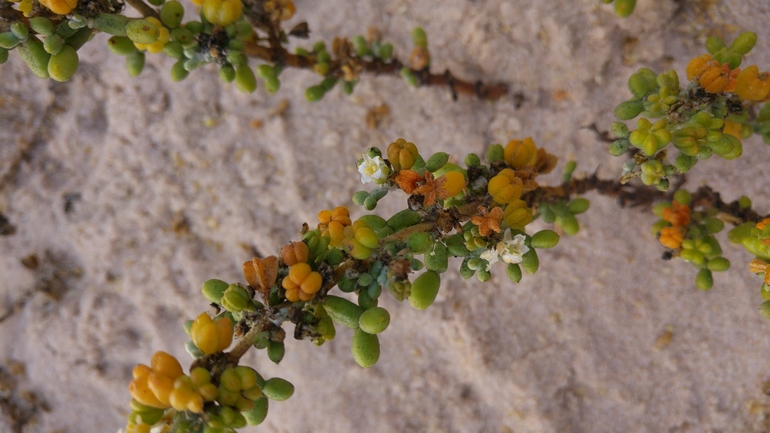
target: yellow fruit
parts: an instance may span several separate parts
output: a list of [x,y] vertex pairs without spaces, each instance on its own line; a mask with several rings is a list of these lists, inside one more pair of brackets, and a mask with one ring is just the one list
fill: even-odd
[[319,290],[322,284],[322,277],[318,272],[314,272],[307,263],[297,263],[290,267],[288,276],[282,280],[282,286],[286,291],[286,298],[291,302],[295,302],[299,300],[307,301],[315,297],[315,293]]
[[176,380],[179,376],[183,375],[183,368],[177,359],[168,353],[162,351],[158,351],[152,356],[150,366],[153,371],[169,376],[172,380]]
[[534,166],[537,161],[537,149],[532,139],[528,137],[522,141],[520,140],[512,140],[504,147],[504,158],[507,164],[516,169],[522,168],[526,166]]
[[[148,376],[141,376],[131,381],[129,385],[129,391],[132,397],[139,402],[145,405],[158,408],[167,408],[168,406],[161,402],[150,389],[147,382],[148,380]],[[139,367],[145,367],[147,366],[140,365]]]
[[418,151],[414,143],[408,142],[402,138],[400,138],[389,145],[387,151],[387,156],[395,172],[403,169],[411,169],[419,155]]
[[699,78],[705,72],[712,67],[720,65],[716,60],[714,60],[709,54],[705,54],[698,57],[693,58],[689,63],[686,69],[687,76],[688,80],[691,80]]
[[757,66],[751,65],[739,73],[736,79],[736,85],[734,93],[744,100],[759,101],[765,98],[770,92],[770,75],[766,73],[760,74]]
[[503,213],[503,222],[505,226],[515,229],[521,229],[532,221],[532,209],[527,207],[525,202],[522,200],[515,200],[507,205]]
[[223,351],[228,348],[232,341],[232,333],[233,325],[231,320],[225,317],[215,321],[206,313],[202,313],[193,323],[190,332],[194,344],[205,354],[211,354]]
[[168,376],[155,372],[148,377],[148,386],[158,400],[167,407],[170,406],[170,395],[174,388],[174,380]]
[[522,193],[522,188],[523,182],[515,176],[514,170],[509,169],[504,169],[490,180],[488,186],[488,193],[492,196],[494,201],[500,204],[505,204],[520,198]]
[[71,12],[77,5],[78,1],[76,0],[40,0],[40,4],[55,13],[61,15],[65,15]]
[[292,242],[284,246],[281,250],[281,255],[285,264],[288,266],[292,266],[298,263],[308,261],[309,253],[309,247],[303,242]]
[[242,0],[204,0],[202,7],[202,11],[206,19],[213,24],[221,26],[226,26],[233,23],[241,17],[242,11]]
[[444,174],[447,180],[442,187],[448,192],[449,197],[452,197],[458,194],[464,189],[467,182],[464,175],[460,172],[455,171],[451,171]]

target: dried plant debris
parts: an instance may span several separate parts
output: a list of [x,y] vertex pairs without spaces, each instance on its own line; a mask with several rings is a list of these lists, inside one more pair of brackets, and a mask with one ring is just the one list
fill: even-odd
[[4,214],[0,213],[0,236],[10,236],[16,234],[16,226],[13,225]]
[[45,400],[32,391],[20,388],[19,381],[26,377],[25,366],[21,362],[7,359],[0,367],[0,414],[3,418],[0,422],[0,428],[15,433],[20,433],[24,431],[26,426],[36,421],[36,417],[41,411],[46,412],[51,409]]
[[38,293],[43,294],[48,301],[59,301],[70,288],[68,281],[82,277],[82,269],[71,263],[70,259],[66,256],[47,251],[42,259],[34,253],[20,259],[23,266],[36,274],[36,284],[22,293],[10,307],[5,307],[4,311],[0,312],[0,323],[22,309],[33,296]]
[[366,124],[369,129],[375,129],[382,125],[387,119],[390,114],[390,109],[388,105],[383,103],[377,106],[371,108],[367,111],[366,116]]

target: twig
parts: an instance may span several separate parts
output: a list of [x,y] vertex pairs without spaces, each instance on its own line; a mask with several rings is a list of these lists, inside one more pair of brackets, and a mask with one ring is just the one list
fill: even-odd
[[406,228],[383,238],[380,241],[380,243],[384,243],[397,240],[405,240],[412,234],[422,232],[428,232],[434,229],[436,226],[435,222],[422,222]]
[[152,17],[159,18],[159,13],[153,8],[142,0],[126,0],[127,5],[128,4],[139,12],[145,17]]
[[248,332],[242,336],[234,348],[228,354],[232,361],[235,363],[243,356],[254,343],[254,339],[258,334],[267,330],[270,323],[265,314],[256,321]]
[[25,19],[23,13],[11,7],[11,2],[2,2],[0,5],[0,19],[10,22],[17,21],[21,21]]
[[[449,87],[454,95],[459,94],[489,100],[497,100],[508,93],[508,86],[504,84],[497,84],[485,85],[480,82],[471,83],[456,78],[448,70],[441,74],[432,74],[426,69],[421,70],[409,69],[413,74],[418,77],[421,85]],[[312,69],[316,62],[315,55],[303,56],[288,53],[280,43],[276,46],[277,39],[271,38],[271,47],[266,47],[255,42],[244,42],[244,52],[247,56],[261,59],[269,62],[302,69]],[[399,76],[404,64],[397,59],[384,62],[378,59],[370,60],[359,59],[355,58],[356,63],[361,66],[363,72],[378,75],[390,75]],[[328,76],[339,78],[343,77],[342,67],[345,63],[334,59],[329,65],[329,71]]]
[[[564,199],[569,199],[572,194],[582,195],[591,190],[603,195],[616,198],[622,207],[649,207],[657,202],[672,199],[673,193],[683,184],[683,179],[677,179],[677,184],[671,187],[669,192],[662,192],[643,185],[633,185],[629,184],[621,185],[618,181],[601,179],[594,174],[584,179],[573,179],[570,183],[555,187],[542,186],[523,197],[530,204],[544,202],[551,202]],[[757,222],[770,216],[762,216],[750,208],[741,208],[737,200],[728,203],[722,200],[720,194],[708,186],[700,186],[692,196],[692,205],[716,209],[723,213],[732,216],[730,222],[737,225],[746,222]]]

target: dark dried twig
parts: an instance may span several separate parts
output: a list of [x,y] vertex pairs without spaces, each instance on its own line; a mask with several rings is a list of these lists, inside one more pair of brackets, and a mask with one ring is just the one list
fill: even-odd
[[[410,69],[413,74],[417,76],[421,85],[449,87],[455,100],[458,93],[468,96],[474,96],[480,99],[495,100],[500,98],[508,93],[508,86],[504,84],[485,85],[480,82],[473,83],[460,80],[447,71],[442,74],[432,74],[427,69],[419,70]],[[244,51],[246,55],[281,65],[304,69],[312,69],[316,63],[315,56],[301,56],[289,53],[283,47],[272,42],[270,48],[254,42],[244,43]],[[357,63],[362,67],[362,71],[368,73],[376,75],[399,75],[404,65],[397,58],[385,63],[379,59],[371,60],[363,60],[357,59]],[[329,76],[340,79],[343,75],[341,69],[342,63],[335,60],[330,63]],[[272,37],[269,41],[276,41]]]

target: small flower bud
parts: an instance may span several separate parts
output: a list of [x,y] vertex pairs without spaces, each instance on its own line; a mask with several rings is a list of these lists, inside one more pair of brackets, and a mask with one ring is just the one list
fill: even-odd
[[491,144],[487,151],[486,158],[488,162],[492,163],[496,161],[504,159],[504,150],[502,145],[498,144]]
[[469,153],[466,157],[464,162],[467,167],[478,166],[482,163],[481,162],[480,159],[478,155],[474,153]]
[[237,313],[245,310],[248,311],[255,311],[255,307],[251,300],[252,299],[248,291],[242,286],[235,284],[231,284],[223,295],[220,303],[222,307],[231,312]]
[[223,281],[215,279],[211,279],[203,283],[202,290],[204,297],[211,302],[219,304],[221,301],[222,297],[229,286],[229,284]]

